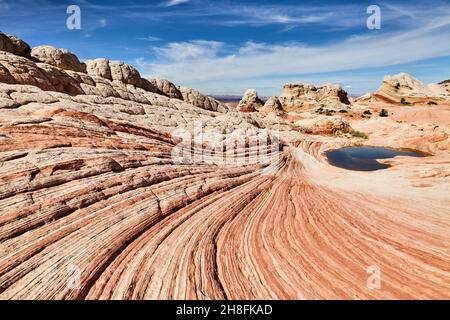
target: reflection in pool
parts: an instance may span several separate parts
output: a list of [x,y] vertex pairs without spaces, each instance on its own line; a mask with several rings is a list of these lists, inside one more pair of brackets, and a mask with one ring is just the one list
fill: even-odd
[[348,147],[329,151],[326,153],[329,163],[337,167],[351,170],[364,171],[372,171],[386,168],[390,166],[380,163],[375,159],[381,159],[392,158],[396,156],[402,156],[423,157],[426,155],[415,151],[405,150],[399,150],[381,147],[373,147],[361,146],[359,147]]

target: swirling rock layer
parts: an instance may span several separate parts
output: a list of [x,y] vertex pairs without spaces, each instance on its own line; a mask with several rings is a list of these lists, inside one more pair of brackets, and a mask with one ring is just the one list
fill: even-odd
[[412,104],[418,104],[422,103],[435,104],[450,103],[450,95],[445,82],[438,84],[425,84],[406,73],[401,73],[393,76],[385,76],[382,84],[374,96],[374,98],[391,103]]
[[[393,167],[383,172],[363,173],[349,172],[329,166],[323,159],[323,150],[354,143],[340,138],[302,134],[296,126],[271,115],[264,117],[258,114],[218,113],[188,102],[166,97],[111,76],[115,81],[107,80],[108,75],[91,73],[115,69],[101,61],[88,66],[88,75],[29,60],[9,53],[0,55],[0,235],[0,299],[377,299],[450,298],[450,218],[448,150],[441,150],[428,159],[396,160]],[[195,134],[197,121],[204,128],[224,132],[250,129],[254,135],[228,135],[219,142],[233,149],[234,160],[222,162],[214,155],[197,162],[179,162],[172,156],[181,143],[173,132],[180,130]],[[280,131],[281,146],[258,144],[260,135],[271,129]],[[367,269],[374,266],[381,271],[381,287],[373,288],[367,285],[370,278]],[[217,142],[205,136],[204,144],[195,146],[192,155],[197,155]],[[125,76],[129,70],[117,64],[117,75]],[[443,146],[446,135],[428,143]],[[388,132],[392,140],[397,138],[395,128]]]

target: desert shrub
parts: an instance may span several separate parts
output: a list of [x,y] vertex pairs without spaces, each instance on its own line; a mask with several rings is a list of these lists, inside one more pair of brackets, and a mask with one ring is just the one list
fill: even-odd
[[437,103],[433,101],[429,101],[428,104],[429,105],[437,105]]
[[385,109],[381,109],[380,113],[379,114],[380,117],[387,117],[388,115],[388,111]]
[[343,109],[339,110],[339,113],[348,113],[348,111]]
[[362,132],[353,130],[353,131],[350,132],[350,133],[352,137],[361,138],[367,139],[368,138],[367,134],[366,134]]
[[372,115],[372,112],[370,110],[366,110],[362,113],[365,115]]
[[410,105],[410,103],[409,102],[404,99],[406,98],[401,98],[400,103],[404,105]]

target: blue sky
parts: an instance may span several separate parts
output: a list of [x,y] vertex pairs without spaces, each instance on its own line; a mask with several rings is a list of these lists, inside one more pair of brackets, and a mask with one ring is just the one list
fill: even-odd
[[[256,88],[261,95],[279,94],[285,82],[303,82],[317,84],[327,82],[340,83],[350,94],[357,95],[376,90],[385,74],[407,72],[426,82],[436,82],[450,78],[450,1],[435,0],[423,1],[319,1],[272,1],[266,0],[244,1],[226,0],[218,1],[196,0],[114,1],[22,1],[0,0],[0,30],[21,37],[32,46],[47,44],[70,50],[83,60],[101,57],[122,60],[136,67],[143,76],[167,78],[178,84],[195,88],[210,94],[241,94],[248,88]],[[78,4],[81,10],[81,30],[66,29],[67,5]],[[381,9],[381,30],[369,30],[366,25],[368,5],[377,4]]]

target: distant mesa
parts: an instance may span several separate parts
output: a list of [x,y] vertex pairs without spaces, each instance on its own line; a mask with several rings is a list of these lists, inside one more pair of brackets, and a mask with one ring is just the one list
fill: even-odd
[[227,103],[232,103],[236,102],[238,104],[240,101],[242,97],[242,95],[213,95],[212,97],[222,102]]

